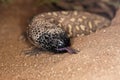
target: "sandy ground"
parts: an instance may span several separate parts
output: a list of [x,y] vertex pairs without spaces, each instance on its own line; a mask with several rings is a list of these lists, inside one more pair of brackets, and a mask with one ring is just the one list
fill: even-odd
[[76,48],[74,49],[78,49],[81,51],[77,54],[67,54],[69,53],[61,54],[54,54],[47,52],[41,52],[41,54],[34,56],[25,55],[22,51],[27,49],[32,46],[30,46],[29,42],[25,41],[24,40],[21,34],[25,31],[28,20],[35,12],[33,11],[36,11],[34,7],[30,8],[29,9],[30,5],[25,4],[24,6],[20,4],[19,5],[10,7],[11,8],[7,7],[3,9],[0,10],[2,10],[0,14],[0,80],[119,80],[120,78],[120,26],[119,28],[120,22],[120,10],[118,11],[116,16],[114,20],[112,21],[112,25],[109,27],[95,33],[88,36],[80,37],[74,39],[72,47]]

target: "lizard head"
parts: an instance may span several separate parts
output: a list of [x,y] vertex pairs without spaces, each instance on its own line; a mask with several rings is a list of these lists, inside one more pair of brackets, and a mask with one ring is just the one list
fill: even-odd
[[53,29],[47,29],[47,31],[46,31],[42,34],[43,35],[39,37],[38,40],[40,46],[45,49],[49,51],[51,51],[57,53],[69,52],[70,53],[76,53],[74,49],[70,48],[71,43],[70,42],[70,37],[68,37],[67,33],[62,29],[57,27]]

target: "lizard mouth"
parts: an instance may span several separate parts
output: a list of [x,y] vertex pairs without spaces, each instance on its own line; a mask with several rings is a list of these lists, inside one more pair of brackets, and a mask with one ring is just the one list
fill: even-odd
[[76,50],[69,47],[64,47],[66,48],[59,48],[56,50],[61,51],[67,51],[68,53],[75,54],[78,52],[80,52]]

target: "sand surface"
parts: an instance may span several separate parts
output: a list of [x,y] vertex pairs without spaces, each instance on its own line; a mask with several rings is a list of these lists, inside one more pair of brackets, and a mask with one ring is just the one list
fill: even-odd
[[23,36],[22,35],[25,31],[29,18],[35,14],[36,14],[36,8],[32,7],[31,8],[31,3],[24,2],[25,6],[21,5],[24,3],[20,2],[18,2],[20,3],[10,7],[8,7],[0,8],[1,11],[0,16],[0,80],[120,80],[120,25],[120,10],[118,10],[116,17],[113,19],[112,24],[110,27],[101,30],[88,36],[84,36],[73,39],[73,43],[72,47],[81,51],[77,54],[71,54],[67,53],[63,54],[53,54],[49,52],[42,52],[38,55],[36,56],[32,56],[26,55],[21,51],[29,49],[32,46],[28,43],[30,42],[25,41]]

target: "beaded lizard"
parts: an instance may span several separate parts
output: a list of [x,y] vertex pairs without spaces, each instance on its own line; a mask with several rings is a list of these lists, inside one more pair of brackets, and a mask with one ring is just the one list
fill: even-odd
[[58,11],[54,12],[48,12],[40,14],[34,17],[29,25],[28,29],[27,30],[27,36],[30,42],[38,48],[40,48],[57,53],[62,52],[76,53],[76,51],[74,49],[70,48],[70,38],[72,37],[76,37],[82,35],[87,35],[91,33],[96,31],[97,30],[101,29],[101,28],[109,26],[111,21],[108,19],[99,15],[94,14],[92,13],[77,11]]

